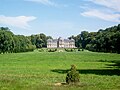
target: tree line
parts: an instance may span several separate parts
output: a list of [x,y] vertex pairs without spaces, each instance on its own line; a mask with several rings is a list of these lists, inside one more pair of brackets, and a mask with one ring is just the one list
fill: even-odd
[[80,48],[85,49],[96,52],[109,52],[116,53],[120,53],[120,24],[119,24],[116,26],[111,27],[104,29],[106,30],[101,29],[97,31],[99,32],[94,32],[82,31],[79,35],[75,36],[68,37],[71,39],[72,37],[75,41],[75,43],[76,47]]
[[[79,34],[78,35],[69,37],[69,39],[74,39],[75,41],[75,46],[80,49],[84,50],[85,49],[96,52],[105,52],[120,53],[120,23],[119,25],[107,28],[105,30],[101,29],[97,31],[99,32],[93,32],[83,31]],[[46,35],[42,33],[34,35],[28,36],[20,35],[16,35],[12,33],[8,27],[0,27],[0,54],[3,53],[12,53],[25,52],[32,51],[37,48],[40,48],[47,47],[47,39],[52,39],[52,37],[50,36],[46,36]]]
[[51,36],[45,36],[47,35],[40,33],[42,34],[33,35],[29,36],[19,35],[14,35],[10,30],[8,27],[0,27],[0,54],[3,53],[3,54],[6,53],[12,53],[25,52],[32,51],[37,48],[39,48],[46,47],[47,45],[47,39],[52,38]]

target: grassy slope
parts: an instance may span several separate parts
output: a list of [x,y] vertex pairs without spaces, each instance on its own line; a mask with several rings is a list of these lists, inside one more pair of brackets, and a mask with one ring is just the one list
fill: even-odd
[[[93,89],[91,90],[115,89],[120,89],[120,67],[116,66],[120,63],[116,62],[118,63],[115,62],[118,61],[120,62],[120,55],[118,54],[108,54],[102,53],[82,52],[72,52],[66,53],[68,52],[47,53],[43,52],[44,53],[34,52],[28,52],[30,53],[26,53],[8,54],[0,55],[0,90],[2,89],[9,90],[41,90],[39,89],[44,90],[64,90],[62,89],[69,90],[75,90],[80,89],[89,90]],[[73,64],[77,65],[77,68],[80,73],[81,86],[62,86],[58,87],[54,86],[54,83],[59,82],[65,82],[66,73],[70,67],[71,64]]]

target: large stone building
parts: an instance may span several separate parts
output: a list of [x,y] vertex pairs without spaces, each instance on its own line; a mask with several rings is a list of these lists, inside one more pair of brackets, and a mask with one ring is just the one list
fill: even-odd
[[73,39],[69,40],[71,39],[62,39],[61,37],[57,39],[48,39],[47,42],[47,48],[75,48],[75,40]]

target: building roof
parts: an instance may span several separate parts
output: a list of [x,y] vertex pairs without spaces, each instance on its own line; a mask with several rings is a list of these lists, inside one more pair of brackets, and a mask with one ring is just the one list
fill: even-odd
[[60,40],[64,41],[65,40],[61,37],[59,37],[58,40]]
[[74,42],[76,40],[72,39],[70,40]]
[[57,42],[59,40],[57,39],[53,39],[53,42]]
[[67,39],[64,39],[65,42],[69,42],[71,40]]
[[69,39],[64,39],[60,37],[57,39],[48,39],[47,42],[55,42],[63,40],[61,41],[65,42],[74,42],[76,40],[72,39],[71,40]]

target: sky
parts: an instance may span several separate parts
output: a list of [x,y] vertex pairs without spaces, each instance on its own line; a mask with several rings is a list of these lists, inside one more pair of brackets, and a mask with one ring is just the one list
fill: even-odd
[[0,0],[0,27],[9,27],[12,32],[17,35],[24,35],[26,36],[34,34],[38,34],[43,33],[48,36],[52,36],[54,38],[62,37],[65,38],[69,37],[73,35],[77,35],[81,33],[81,31],[97,32],[99,29],[103,29],[116,25],[120,24],[120,0]]

